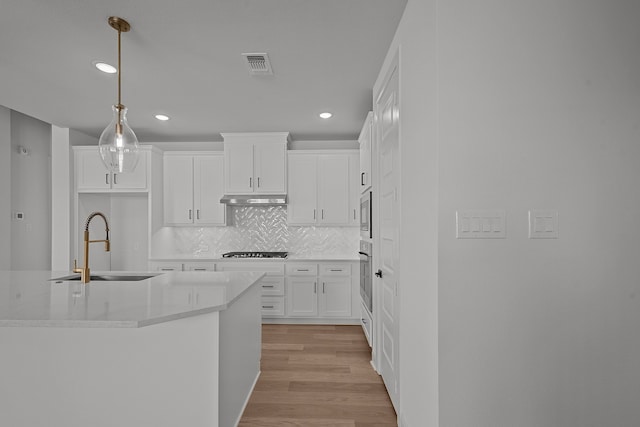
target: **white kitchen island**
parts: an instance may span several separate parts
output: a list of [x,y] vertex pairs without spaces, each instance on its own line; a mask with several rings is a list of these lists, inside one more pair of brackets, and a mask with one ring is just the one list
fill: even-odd
[[139,426],[168,427],[231,427],[236,425],[259,374],[261,340],[260,291],[256,284],[264,274],[247,272],[170,272],[139,281],[93,281],[85,285],[71,280],[50,281],[69,273],[0,271],[0,424],[15,427],[87,427]]

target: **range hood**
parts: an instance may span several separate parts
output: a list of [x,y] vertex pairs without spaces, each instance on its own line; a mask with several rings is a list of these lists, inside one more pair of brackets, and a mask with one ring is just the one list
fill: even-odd
[[287,197],[285,194],[271,195],[256,194],[254,195],[226,195],[220,199],[220,203],[237,206],[262,206],[287,205]]

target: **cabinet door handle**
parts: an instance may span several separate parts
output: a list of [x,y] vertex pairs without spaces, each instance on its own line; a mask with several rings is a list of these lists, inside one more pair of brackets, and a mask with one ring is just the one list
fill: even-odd
[[356,209],[353,210],[354,214],[353,215],[353,219],[356,220]]
[[364,180],[365,176],[365,174],[363,171],[361,174],[361,185],[364,186],[365,184]]
[[160,271],[175,271],[175,269],[171,267],[163,267],[165,268],[160,268]]
[[313,209],[313,219],[316,220],[316,209]]
[[190,221],[192,218],[192,209],[189,209],[188,212],[188,217]]
[[322,292],[324,295],[325,291],[325,282],[323,282],[322,285]]
[[317,282],[314,282],[314,294],[318,293],[317,292]]
[[198,208],[196,211],[196,217],[199,221],[200,217],[200,211]]
[[108,186],[109,182],[109,178],[108,180],[109,175],[107,172],[105,175],[105,182]]
[[114,185],[117,185],[117,174],[114,173],[113,176],[113,181]]
[[257,188],[260,188],[260,177],[257,177]]
[[249,177],[249,188],[252,188],[252,177]]
[[324,209],[321,209],[321,219],[324,219]]

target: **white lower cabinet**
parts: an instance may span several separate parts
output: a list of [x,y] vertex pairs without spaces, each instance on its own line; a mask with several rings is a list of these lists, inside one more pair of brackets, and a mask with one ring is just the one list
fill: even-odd
[[293,263],[287,265],[286,287],[287,295],[287,317],[349,318],[352,316],[352,288],[351,265],[347,263],[308,263]]
[[187,262],[183,263],[183,271],[215,271],[215,263],[211,262],[197,261]]
[[303,277],[287,277],[287,315],[291,317],[316,317],[318,313],[317,281],[316,277]]
[[210,303],[216,303],[221,300],[221,289],[216,287],[198,286],[184,286],[178,285],[167,288],[163,294],[164,303],[172,305],[184,305],[196,308],[210,305]]
[[[327,321],[350,322],[361,318],[358,308],[359,281],[358,272],[354,262],[310,262],[290,261],[280,262],[235,260],[218,262],[210,261],[187,261],[183,262],[165,261],[149,261],[149,270],[157,271],[257,271],[266,273],[259,283],[261,290],[261,314],[264,319],[290,319],[293,323],[307,321],[318,322]],[[206,296],[201,293],[195,294],[194,290],[174,289],[166,296],[176,303],[185,304],[198,304]]]
[[259,283],[262,289],[261,310],[262,317],[281,317],[285,315],[285,296],[284,277],[285,265],[281,262],[257,262],[234,261],[230,262],[221,262],[216,264],[216,271],[262,271],[266,273]]
[[161,261],[150,261],[148,267],[150,271],[183,271],[183,265],[181,262]]

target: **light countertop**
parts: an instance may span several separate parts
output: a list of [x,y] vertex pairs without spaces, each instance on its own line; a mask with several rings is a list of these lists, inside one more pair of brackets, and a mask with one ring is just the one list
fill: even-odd
[[[160,273],[102,272],[109,275],[119,274],[134,275],[156,274],[154,277],[138,281],[92,281],[87,284],[69,280],[50,280],[54,278],[71,276],[68,272],[32,271],[0,271],[0,326],[108,328],[135,328],[226,309],[247,290],[261,279],[264,274],[259,272],[168,272]],[[91,271],[93,276],[101,272]]]

